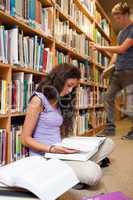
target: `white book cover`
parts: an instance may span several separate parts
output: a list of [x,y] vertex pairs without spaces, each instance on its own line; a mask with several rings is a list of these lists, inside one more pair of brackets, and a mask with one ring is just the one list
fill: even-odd
[[72,149],[80,150],[79,151],[78,153],[68,154],[50,153],[45,153],[44,157],[45,156],[47,158],[54,158],[68,160],[86,161],[92,157],[98,150],[99,146],[104,142],[106,138],[104,137],[81,137],[75,136],[77,137],[73,137],[65,138],[63,139],[61,144],[55,144],[57,145],[65,147]]
[[64,162],[56,159],[52,159],[46,160],[43,157],[39,156],[33,156],[29,157],[23,158],[13,163],[11,163],[0,168],[0,183],[1,183],[10,187],[19,187],[24,188],[30,191],[42,200],[54,200],[58,198],[61,195],[79,182],[79,181],[76,176],[71,167],[70,167]]
[[23,98],[20,98],[23,96],[24,90],[24,72],[14,72],[12,76],[12,79],[15,80],[16,80],[17,86],[17,111],[19,112],[23,112]]
[[11,64],[18,64],[18,28],[14,28],[10,30],[10,42],[11,56],[10,54],[11,58],[10,56],[11,61],[10,59]]

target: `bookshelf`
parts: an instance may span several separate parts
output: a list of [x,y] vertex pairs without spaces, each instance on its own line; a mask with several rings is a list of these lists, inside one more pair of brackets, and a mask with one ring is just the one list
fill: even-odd
[[[79,87],[77,89],[77,101],[75,109],[75,118],[73,128],[73,134],[83,135],[81,136],[93,135],[98,131],[104,127],[106,116],[102,103],[102,99],[106,91],[108,82],[107,80],[101,81],[100,76],[102,72],[109,62],[110,57],[109,53],[95,52],[90,51],[89,46],[89,41],[94,41],[100,44],[111,44],[110,34],[112,29],[111,22],[97,0],[90,0],[86,1],[82,0],[35,0],[31,0],[32,4],[25,0],[15,4],[9,6],[10,1],[2,1],[0,8],[0,46],[1,50],[0,53],[0,83],[1,88],[0,129],[0,146],[1,150],[0,159],[0,166],[18,159],[28,153],[20,143],[20,134],[25,115],[28,98],[40,80],[44,79],[46,75],[51,69],[53,65],[64,62],[71,62],[80,68],[82,76]],[[24,94],[25,90],[29,92]]]

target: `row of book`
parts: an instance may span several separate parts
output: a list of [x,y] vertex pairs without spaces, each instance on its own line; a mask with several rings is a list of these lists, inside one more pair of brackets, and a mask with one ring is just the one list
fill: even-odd
[[56,50],[55,53],[55,62],[56,64],[69,63],[70,62],[70,58],[69,55],[58,50]]
[[6,142],[7,136],[6,129],[1,129],[0,127],[0,166],[4,165],[6,160],[6,152],[7,154],[6,150],[7,150],[6,146]]
[[78,96],[78,101],[77,103],[79,107],[79,109],[85,109],[91,107],[93,107],[95,104],[95,107],[102,106],[104,106],[104,102],[105,94],[106,94],[105,90],[100,90],[98,89],[94,91],[94,90],[91,89],[93,88],[86,86],[81,86],[79,87]]
[[56,17],[55,24],[55,37],[57,41],[62,42],[66,44],[67,44],[68,47],[72,48],[78,53],[79,53],[84,56],[88,56],[89,54],[89,41],[85,35],[84,34],[80,34],[74,29],[69,26],[69,21],[60,21],[62,20],[58,17]]
[[32,94],[34,88],[33,79],[33,74],[26,74],[23,72],[14,72],[12,76],[12,91],[11,108],[11,112],[25,112],[29,101],[29,98]]
[[91,121],[90,119],[91,113],[87,112],[83,110],[83,111],[78,114],[80,115],[76,115],[74,120],[73,123],[72,132],[71,130],[72,134],[73,135],[77,135],[78,132],[78,135],[84,135],[85,133],[86,132],[90,129],[92,128]]
[[8,90],[9,92],[8,88],[9,90],[8,84],[6,80],[0,80],[0,114],[6,114],[8,110],[9,100],[9,95]]
[[72,21],[85,32],[88,36],[92,37],[93,29],[93,24],[87,16],[85,15],[84,14],[74,2],[74,0],[68,0],[64,1],[56,1],[57,4],[63,13],[71,18]]
[[0,26],[0,62],[7,64],[8,63],[22,67],[30,68],[36,70],[36,71],[45,72],[51,70],[53,63],[53,55],[49,48],[45,48],[45,45],[43,41],[43,38],[39,38],[36,34],[34,37],[24,36],[24,35],[23,31],[18,29],[19,28],[13,28],[9,30],[6,30],[5,26]]
[[96,128],[100,126],[105,125],[107,121],[107,116],[106,111],[102,110],[97,110],[96,112],[95,110],[94,117],[94,128]]
[[81,114],[80,112],[78,119],[78,123],[79,135],[85,135],[83,134],[89,130],[89,118],[90,114],[86,112],[82,112]]
[[93,54],[93,60],[98,64],[106,68],[109,64],[110,59],[102,53],[99,51],[95,51]]
[[53,9],[52,7],[44,8],[40,1],[38,0],[17,0],[8,0],[4,1],[0,1],[0,9],[4,10],[5,11],[10,15],[19,19],[23,20],[30,25],[35,28],[39,28],[44,31],[48,34],[53,34]]
[[90,61],[85,60],[87,61],[82,61],[82,62],[78,60],[74,59],[71,61],[72,63],[73,64],[79,68],[81,73],[81,80],[91,81],[93,78],[93,69],[90,63],[88,62]]
[[95,6],[94,1],[90,0],[80,0],[80,1],[88,11],[93,17],[95,14]]
[[93,74],[93,69],[90,63],[88,63],[90,62],[86,60],[82,61],[75,59],[71,58],[67,53],[64,53],[58,50],[56,50],[55,55],[55,62],[56,64],[60,64],[64,62],[71,63],[80,69],[81,73],[81,80],[91,81],[92,80],[94,75]]
[[22,125],[13,125],[11,126],[10,139],[10,160],[13,161],[17,160],[26,156],[28,156],[28,149],[22,145],[21,140]]
[[94,100],[94,105],[97,106],[104,106],[104,103],[106,92],[103,90],[96,89],[98,90],[94,91],[94,96],[93,94]]
[[104,18],[102,16],[100,12],[96,9],[95,10],[95,18],[97,22],[108,36],[110,35],[110,27],[108,21]]
[[[67,1],[61,0],[56,0],[56,3],[61,9],[64,13],[72,17],[72,19],[76,21],[76,19],[80,19],[81,11],[79,7],[76,5],[74,0],[65,0]],[[85,4],[88,9],[90,14],[93,15],[94,13],[94,2],[93,2],[90,0],[81,0],[81,2],[84,6]]]
[[98,44],[104,46],[109,46],[109,41],[103,36],[104,35],[100,33],[97,28],[94,28],[93,31],[93,40]]
[[[33,74],[27,74],[23,72],[14,72],[12,75],[12,81],[11,85],[8,84],[6,80],[0,80],[0,114],[6,114],[10,111],[11,112],[25,112],[29,101],[29,98],[31,95],[36,86],[36,85],[33,81]],[[10,92],[11,94],[11,103],[10,100]]]
[[94,82],[97,83],[98,83],[98,85],[105,87],[107,86],[108,82],[108,80],[107,79],[103,79],[102,76],[102,71],[97,69],[96,67],[95,71]]
[[[107,81],[106,79],[102,79],[101,77],[102,71],[97,69],[96,67],[95,71],[95,75],[93,72],[93,68],[91,64],[87,60],[81,61],[76,59],[72,59],[69,55],[58,50],[56,50],[55,59],[56,64],[60,64],[64,62],[69,62],[73,64],[80,69],[81,73],[81,80],[88,81],[93,81],[100,84],[102,86],[107,86]],[[101,55],[101,58],[99,62],[101,62],[101,64],[97,62],[96,58],[95,61],[95,62],[101,65],[102,66],[107,67],[109,62],[109,58],[103,55],[99,52],[98,51],[95,53],[99,54],[96,56],[99,57],[98,55]]]
[[94,93],[90,87],[82,86],[79,87],[78,96],[79,96],[78,101],[79,108],[86,108],[94,106],[93,105],[94,99],[93,101],[94,97],[93,95]]

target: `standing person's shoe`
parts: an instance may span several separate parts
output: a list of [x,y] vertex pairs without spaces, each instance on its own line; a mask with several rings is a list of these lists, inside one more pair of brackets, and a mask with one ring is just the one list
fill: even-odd
[[104,137],[111,136],[115,136],[115,129],[111,128],[113,129],[105,128],[104,130],[96,134],[97,137]]
[[133,130],[130,130],[127,135],[123,136],[121,139],[133,140]]

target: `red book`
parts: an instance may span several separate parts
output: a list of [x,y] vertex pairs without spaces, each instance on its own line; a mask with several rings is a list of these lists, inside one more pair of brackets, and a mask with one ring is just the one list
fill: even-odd
[[45,72],[46,71],[47,63],[48,53],[46,49],[44,49],[43,52],[43,63],[42,72]]

